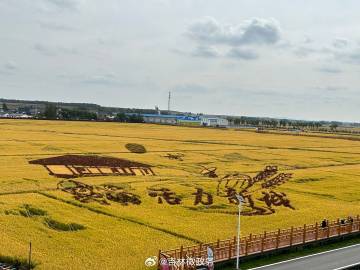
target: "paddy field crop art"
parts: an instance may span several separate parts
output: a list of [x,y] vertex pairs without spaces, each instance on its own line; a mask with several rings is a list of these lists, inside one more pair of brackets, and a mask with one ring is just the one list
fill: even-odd
[[1,238],[0,255],[27,258],[29,240],[33,247],[33,259],[37,264],[37,269],[146,269],[144,262],[146,258],[157,255],[159,249],[167,249],[225,238],[233,237],[236,233],[237,201],[233,194],[241,192],[245,199],[242,221],[242,234],[259,233],[263,231],[315,222],[325,218],[331,219],[360,213],[360,137],[355,136],[344,138],[318,134],[310,136],[296,136],[289,134],[272,134],[244,131],[137,124],[16,120],[0,120],[0,234]]

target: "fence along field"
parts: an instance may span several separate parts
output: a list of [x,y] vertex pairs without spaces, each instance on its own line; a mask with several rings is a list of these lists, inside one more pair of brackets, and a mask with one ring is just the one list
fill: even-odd
[[[197,245],[231,237],[236,233],[236,204],[231,202],[231,187],[242,191],[252,182],[246,193],[253,198],[255,209],[251,207],[249,199],[243,213],[255,213],[242,217],[242,235],[257,234],[268,231],[318,222],[325,218],[331,220],[359,213],[360,187],[360,141],[328,138],[255,133],[238,131],[135,124],[41,121],[0,120],[0,232],[2,241],[0,255],[26,257],[29,239],[33,244],[33,257],[39,264],[37,269],[145,269],[144,262],[146,258],[157,255],[159,249],[167,250],[183,246]],[[130,161],[129,167],[112,171],[112,166],[105,166],[70,164],[70,171],[78,177],[66,178],[52,174],[41,164],[31,164],[32,161],[67,156],[65,155],[103,157]],[[267,166],[276,166],[277,171],[263,181],[255,181],[259,173],[266,171]],[[130,170],[135,163],[152,169],[154,173],[148,174],[138,171],[132,174]],[[30,207],[38,214],[45,210],[45,215],[22,215],[21,212]],[[65,228],[83,228],[75,230]]]

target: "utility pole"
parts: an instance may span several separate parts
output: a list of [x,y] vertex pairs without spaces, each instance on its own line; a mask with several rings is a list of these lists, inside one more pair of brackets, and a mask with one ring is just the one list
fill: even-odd
[[238,201],[238,219],[237,236],[237,255],[236,266],[236,270],[240,270],[239,266],[240,248],[240,221],[241,213],[242,203],[244,202],[244,198],[240,195],[237,194],[236,197]]

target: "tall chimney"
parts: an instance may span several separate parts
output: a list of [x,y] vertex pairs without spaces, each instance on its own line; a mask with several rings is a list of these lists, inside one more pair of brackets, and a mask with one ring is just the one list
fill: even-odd
[[170,109],[171,97],[171,93],[169,90],[168,103],[168,111],[170,114]]

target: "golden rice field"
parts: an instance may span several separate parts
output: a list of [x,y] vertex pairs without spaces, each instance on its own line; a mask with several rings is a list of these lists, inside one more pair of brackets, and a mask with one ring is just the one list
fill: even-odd
[[[236,172],[254,176],[267,165],[277,165],[280,172],[293,174],[293,178],[276,188],[276,192],[285,194],[294,209],[283,206],[273,207],[275,213],[267,215],[242,216],[242,235],[319,221],[325,217],[331,219],[360,213],[360,141],[317,136],[312,137],[277,134],[266,134],[244,131],[133,124],[18,120],[0,120],[0,255],[27,258],[29,240],[33,247],[33,258],[38,264],[37,269],[81,269],[135,270],[146,269],[144,262],[147,257],[157,255],[159,248],[164,250],[218,239],[233,237],[236,232],[236,216],[237,206],[228,202],[227,198],[216,196],[217,182],[222,177]],[[56,188],[61,179],[53,176],[42,166],[28,163],[32,160],[60,156],[65,154],[110,156],[152,165],[156,176],[99,176],[79,177],[76,181],[96,186],[107,184],[121,187],[128,192],[139,196],[141,203],[125,205],[111,201],[109,205],[92,202],[84,203],[76,200],[73,195]],[[149,189],[168,188],[182,200],[180,205],[171,205],[164,201],[160,205],[157,198],[149,196]],[[86,229],[75,231],[56,230],[46,223],[47,218],[66,224],[77,223]],[[197,187],[213,196],[214,203],[209,206],[194,203]],[[147,153],[132,153],[124,146],[129,143],[136,143],[145,146]],[[210,178],[200,174],[204,167],[217,167],[218,178]],[[26,204],[47,213],[28,216],[21,214]],[[182,155],[183,161],[166,157],[169,153]],[[265,202],[257,201],[262,207]]]

